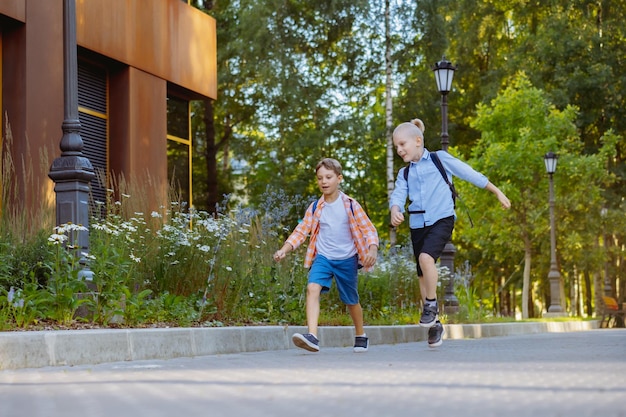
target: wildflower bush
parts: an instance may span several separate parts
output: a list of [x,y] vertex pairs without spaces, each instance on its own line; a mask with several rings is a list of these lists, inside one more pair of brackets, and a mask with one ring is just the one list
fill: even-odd
[[[82,323],[95,327],[210,326],[258,324],[304,324],[307,271],[302,267],[305,247],[299,248],[280,263],[275,263],[271,257],[293,227],[285,222],[293,210],[303,211],[308,203],[297,197],[290,199],[280,193],[268,192],[259,210],[235,206],[216,215],[187,209],[177,202],[150,212],[130,212],[132,195],[122,194],[120,200],[107,202],[105,215],[92,218],[89,228],[89,253],[79,253],[79,232],[85,230],[84,226],[68,224],[54,227],[51,234],[41,232],[22,242],[6,234],[0,240],[0,329],[63,328]],[[415,324],[419,318],[419,285],[410,244],[396,247],[392,256],[382,242],[378,264],[373,272],[361,273],[359,289],[366,322],[370,324]],[[334,288],[322,299],[321,324],[351,324],[347,311]]]

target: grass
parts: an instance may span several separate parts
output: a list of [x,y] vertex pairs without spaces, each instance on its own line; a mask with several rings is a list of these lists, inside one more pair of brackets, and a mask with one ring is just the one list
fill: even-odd
[[[80,253],[67,242],[76,242],[81,225],[52,225],[55,208],[44,201],[33,210],[23,210],[16,184],[21,183],[28,189],[39,189],[30,167],[17,174],[10,153],[6,152],[2,164],[2,209],[0,213],[0,330],[18,330],[58,328],[260,325],[305,325],[305,292],[307,273],[303,266],[305,244],[277,265],[271,256],[292,229],[289,219],[304,205],[302,199],[290,198],[279,192],[266,192],[259,208],[229,205],[228,198],[223,202],[221,211],[217,216],[187,208],[171,190],[167,205],[153,207],[146,197],[154,187],[148,178],[143,184],[134,179],[117,178],[109,184],[107,201],[94,203],[99,214],[89,221],[89,254]],[[375,271],[360,274],[359,293],[367,325],[396,325],[413,324],[419,321],[420,297],[414,259],[409,243],[394,249],[394,253],[382,242]],[[512,318],[494,317],[471,285],[471,269],[455,273],[456,293],[462,307],[457,315],[444,317],[448,323],[512,321]],[[341,302],[336,291],[332,290],[321,301],[320,325],[353,325],[347,310]],[[77,278],[83,266],[79,261],[86,258],[94,280],[87,282]],[[441,269],[440,293],[450,278],[449,270]],[[47,164],[48,159],[42,151],[40,164]],[[10,146],[12,140],[9,133],[6,145]]]

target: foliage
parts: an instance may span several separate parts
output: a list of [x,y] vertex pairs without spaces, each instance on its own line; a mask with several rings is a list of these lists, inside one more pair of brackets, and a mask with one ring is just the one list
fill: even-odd
[[[513,225],[517,239],[502,245],[511,230],[492,226],[485,234],[473,233],[461,243],[460,260],[482,258],[480,270],[498,271],[514,284],[521,280],[519,266],[525,251],[533,253],[536,272],[545,268],[549,258],[545,242],[546,230],[545,176],[540,176],[542,148],[536,146],[537,139],[555,150],[564,134],[568,137],[568,152],[576,159],[602,156],[605,179],[587,179],[601,189],[605,216],[597,220],[596,198],[586,215],[611,229],[603,238],[590,222],[578,222],[584,206],[580,204],[574,216],[562,216],[560,225],[575,228],[571,235],[558,234],[563,256],[584,259],[564,261],[568,270],[596,274],[600,257],[608,261],[606,272],[618,294],[625,292],[623,253],[626,225],[623,220],[626,167],[623,139],[626,133],[625,94],[622,59],[626,42],[621,18],[626,12],[622,3],[556,0],[529,7],[523,2],[426,0],[419,2],[390,2],[390,37],[385,37],[384,3],[371,1],[290,3],[278,8],[275,0],[251,1],[195,1],[191,3],[215,17],[218,25],[218,71],[221,96],[215,103],[214,126],[220,138],[230,138],[218,156],[224,169],[216,175],[233,202],[247,202],[257,207],[268,187],[283,190],[288,198],[313,195],[312,167],[321,156],[332,156],[345,163],[345,190],[365,206],[384,239],[388,231],[385,166],[384,50],[391,49],[391,72],[393,76],[393,119],[395,124],[419,117],[426,123],[425,144],[431,150],[439,149],[440,99],[430,67],[444,55],[458,67],[448,99],[448,128],[453,152],[467,160],[486,160],[485,171],[515,199],[517,213],[529,221],[516,227],[515,220],[493,210],[486,219]],[[535,110],[518,101],[499,113],[511,126],[482,126],[476,122],[498,97],[497,105],[507,107],[503,93],[513,85],[521,72],[536,92],[527,97],[540,105]],[[477,286],[488,297],[502,283],[492,273],[479,275]],[[505,160],[496,156],[524,142],[529,146],[516,157]],[[552,107],[554,124],[542,126],[546,102]],[[537,299],[546,298],[543,280],[535,276]],[[557,175],[555,184],[559,199],[570,195]],[[485,245],[464,245],[475,237],[494,242],[484,251]],[[506,134],[498,144],[486,146],[488,134]],[[287,223],[294,226],[301,210],[293,210]],[[456,237],[466,233],[461,212]],[[399,241],[406,238],[408,229],[398,228]],[[564,166],[568,156],[559,148]],[[524,180],[514,178],[518,170],[522,171]],[[563,203],[568,209],[574,206],[570,200]],[[588,248],[599,240],[599,249]],[[403,164],[396,156],[396,170]],[[464,199],[472,205],[473,194]],[[482,213],[482,206],[470,209]],[[527,160],[536,149],[536,158]],[[535,199],[527,198],[535,190]],[[491,147],[492,156],[484,152]]]
[[454,319],[460,322],[479,323],[488,320],[489,315],[483,301],[479,295],[477,286],[472,285],[475,278],[472,272],[469,262],[466,262],[462,271],[457,274],[454,287],[456,296],[459,303],[459,310]]
[[[201,212],[184,215],[173,206],[161,215],[134,213],[126,218],[124,206],[131,203],[132,196],[124,195],[123,201],[114,203],[104,218],[91,220],[90,254],[78,254],[71,243],[85,227],[71,224],[58,226],[47,240],[47,275],[41,284],[32,277],[8,288],[0,287],[0,315],[3,319],[3,331],[15,328],[36,329],[44,325],[70,327],[80,322],[106,327],[185,326],[202,326],[254,324],[303,324],[305,320],[305,303],[306,271],[302,266],[305,248],[300,248],[278,265],[272,259],[272,254],[282,243],[287,228],[284,223],[285,215],[293,209],[276,203],[283,200],[281,194],[268,193],[263,212],[240,208],[213,218]],[[359,289],[367,323],[380,324],[415,324],[421,308],[419,289],[413,255],[409,245],[397,247],[393,254],[382,249],[376,271],[361,274]],[[322,300],[321,324],[350,324],[350,318],[334,287]],[[84,280],[86,267],[91,271],[92,281]],[[446,282],[446,272],[442,270],[441,291]]]
[[[52,209],[44,207],[35,215],[47,221],[30,221],[21,208],[8,205],[18,186],[37,187],[25,178],[13,182],[12,161],[3,158],[2,216],[0,226],[0,316],[15,326],[30,326],[49,316],[65,322],[76,308],[87,307],[95,323],[108,326],[121,320],[139,325],[174,319],[190,323],[303,322],[303,291],[306,278],[299,251],[282,264],[272,264],[270,255],[297,223],[310,199],[317,195],[312,168],[321,157],[332,156],[344,163],[344,189],[366,208],[383,238],[380,268],[361,282],[362,300],[370,320],[408,321],[418,307],[410,255],[387,257],[388,215],[385,170],[384,43],[388,41],[392,51],[394,124],[419,116],[426,123],[425,142],[430,151],[439,148],[440,102],[430,67],[444,55],[458,66],[448,101],[451,152],[467,160],[511,196],[513,210],[503,213],[490,194],[461,183],[457,185],[462,197],[454,238],[458,263],[470,262],[475,279],[457,297],[482,301],[467,316],[498,315],[504,292],[520,287],[526,254],[532,259],[532,291],[537,309],[547,302],[546,273],[549,260],[548,185],[540,157],[551,149],[561,155],[555,179],[558,259],[567,295],[582,275],[611,283],[612,291],[622,299],[626,292],[624,243],[626,239],[625,192],[626,79],[623,75],[625,46],[624,2],[554,0],[528,6],[525,2],[425,0],[418,2],[391,2],[391,38],[384,38],[382,3],[373,1],[287,2],[273,0],[211,1],[192,0],[193,4],[216,18],[218,35],[218,82],[221,96],[213,103],[193,103],[194,183],[216,182],[217,191],[196,187],[198,210],[178,206],[133,210],[139,192],[108,203],[106,217],[92,222],[89,266],[95,275],[90,287],[73,289],[95,293],[88,303],[69,296],[82,256],[50,250],[47,241],[51,228]],[[324,301],[333,322],[346,314],[332,294]],[[228,196],[216,215],[199,209]],[[469,227],[462,204],[467,205],[476,226]],[[409,228],[399,227],[397,238],[406,240]],[[206,155],[217,157],[213,169],[207,165]],[[46,224],[43,230],[24,232],[35,224]],[[164,311],[177,311],[171,318]]]
[[[561,259],[564,277],[575,267],[594,269],[601,268],[600,258],[593,256],[595,228],[602,205],[602,189],[611,184],[611,177],[606,175],[604,164],[614,148],[614,139],[607,138],[606,146],[599,153],[592,155],[585,154],[575,126],[576,108],[569,107],[561,111],[553,106],[544,92],[532,86],[525,75],[519,73],[504,90],[488,105],[479,106],[478,115],[473,124],[483,134],[474,149],[469,163],[502,189],[512,201],[512,208],[507,213],[501,209],[492,195],[462,182],[458,186],[474,219],[475,227],[469,228],[467,222],[460,222],[455,235],[463,248],[461,260],[468,259],[479,276],[498,282],[515,273],[519,260],[530,253],[530,258],[542,253],[549,253],[549,230],[547,205],[548,187],[542,156],[550,150],[559,153],[558,171],[554,175],[557,202],[558,247],[563,249]],[[548,270],[545,257],[542,267],[532,269],[532,282],[538,283],[538,301],[545,305],[550,300],[546,274],[537,272]]]
[[0,316],[4,316],[2,322],[3,330],[10,329],[13,325],[19,328],[26,328],[37,322],[38,319],[46,314],[40,309],[45,300],[40,291],[38,291],[37,285],[33,283],[25,283],[23,289],[16,289],[12,287],[4,294],[0,296],[0,305],[4,307]]
[[[218,34],[221,44],[218,50],[218,81],[222,94],[214,104],[216,145],[220,150],[220,178],[230,178],[232,188],[220,188],[221,194],[233,189],[231,202],[236,205],[244,202],[259,206],[267,188],[288,190],[288,196],[315,194],[316,190],[313,168],[322,157],[334,157],[343,162],[346,176],[346,191],[363,202],[377,225],[382,224],[387,210],[384,203],[385,189],[370,173],[384,170],[384,128],[380,128],[379,101],[382,94],[378,82],[381,75],[375,58],[361,52],[370,49],[378,34],[370,34],[370,19],[376,19],[375,10],[368,9],[369,3],[363,0],[301,3],[269,1],[246,1],[199,2],[198,6],[216,18]],[[210,135],[205,123],[199,121],[195,130],[202,150]],[[290,214],[290,224],[295,224],[301,214],[299,210]],[[363,157],[362,149],[371,149],[369,156]]]

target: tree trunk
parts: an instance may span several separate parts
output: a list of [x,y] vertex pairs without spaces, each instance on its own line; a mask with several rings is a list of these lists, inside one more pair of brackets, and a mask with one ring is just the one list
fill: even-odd
[[585,308],[584,310],[587,316],[587,317],[591,317],[593,312],[592,309],[592,288],[593,284],[592,282],[591,275],[589,271],[585,271],[584,275],[585,285],[585,291],[584,302]]
[[[391,49],[390,18],[390,0],[385,0],[385,49],[386,77],[385,105],[386,137],[386,164],[388,201],[394,189],[394,176],[392,130],[393,126],[392,109],[392,72]],[[396,229],[390,224],[389,234],[390,250],[393,254],[397,243]]]
[[529,240],[525,238],[525,248],[524,265],[523,276],[522,299],[522,319],[529,319],[530,283],[530,276],[532,255],[531,252],[531,245]]

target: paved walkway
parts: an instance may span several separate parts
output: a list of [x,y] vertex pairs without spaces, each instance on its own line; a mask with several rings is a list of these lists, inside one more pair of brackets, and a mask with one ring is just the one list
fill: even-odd
[[225,416],[320,417],[341,416],[370,417],[434,415],[438,416],[529,417],[563,416],[626,417],[626,329],[597,329],[562,333],[533,333],[499,337],[467,339],[446,339],[440,348],[430,349],[425,341],[371,346],[368,353],[355,354],[350,347],[330,347],[316,354],[294,349],[222,354],[165,360],[147,360],[90,365],[46,367],[0,371],[0,417],[27,417]]

